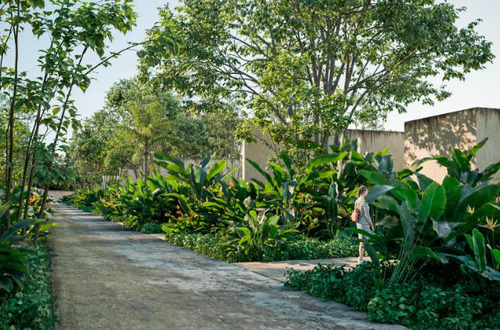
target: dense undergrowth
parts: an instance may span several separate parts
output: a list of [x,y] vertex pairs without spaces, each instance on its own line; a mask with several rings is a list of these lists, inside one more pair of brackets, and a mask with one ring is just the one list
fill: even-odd
[[445,278],[432,278],[424,276],[407,283],[392,283],[386,279],[394,269],[390,266],[378,271],[373,263],[366,262],[353,269],[346,268],[329,265],[320,265],[309,271],[303,272],[292,270],[288,271],[286,285],[298,290],[302,290],[326,300],[332,300],[346,304],[358,310],[367,312],[368,320],[386,323],[394,323],[417,329],[500,329],[500,282],[490,282],[488,290],[483,290],[473,286],[457,273]]
[[27,258],[27,263],[29,271],[23,280],[21,287],[9,293],[4,292],[0,292],[0,329],[54,329],[56,320],[54,314],[53,305],[54,301],[52,296],[51,285],[51,277],[50,260],[47,242],[41,242],[38,246],[31,248]]

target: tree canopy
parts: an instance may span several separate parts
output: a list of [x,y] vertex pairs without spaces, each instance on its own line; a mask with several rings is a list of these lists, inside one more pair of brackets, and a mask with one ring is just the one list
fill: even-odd
[[125,170],[133,170],[137,176],[141,172],[145,175],[149,174],[153,165],[152,157],[155,152],[160,152],[185,159],[195,160],[202,159],[209,155],[222,159],[239,159],[238,144],[234,134],[239,121],[238,114],[234,107],[222,106],[215,112],[202,112],[191,102],[185,102],[169,91],[152,83],[144,84],[137,77],[116,82],[106,94],[106,100],[104,108],[85,120],[81,129],[74,136],[71,146],[71,158],[74,162],[82,183],[93,183],[100,182],[103,175],[119,176]]
[[167,7],[160,10],[160,19],[149,32],[147,42],[140,54],[143,71],[155,75],[184,95],[197,95],[211,99],[231,99],[253,112],[253,121],[268,130],[277,142],[286,144],[292,141],[306,140],[327,145],[329,137],[343,131],[354,121],[376,125],[392,111],[404,112],[408,103],[419,102],[430,104],[450,96],[445,84],[435,85],[428,80],[432,77],[441,77],[443,82],[453,79],[464,79],[467,72],[481,69],[493,59],[490,43],[475,30],[479,20],[459,29],[456,24],[460,13],[464,10],[453,5],[432,0],[349,0],[185,0],[174,12]]

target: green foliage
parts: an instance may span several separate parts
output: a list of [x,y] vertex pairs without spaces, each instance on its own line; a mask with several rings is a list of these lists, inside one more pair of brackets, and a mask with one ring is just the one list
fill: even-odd
[[148,222],[149,223],[145,223],[140,227],[140,231],[143,233],[148,234],[162,233],[162,224],[158,223],[154,223]]
[[307,260],[323,258],[328,258],[349,257],[353,255],[357,252],[357,241],[350,238],[341,237],[327,241],[321,241],[314,239],[299,236],[296,240],[273,246],[264,246],[260,249],[258,254],[253,251],[248,251],[249,245],[239,245],[235,247],[228,245],[226,240],[216,236],[207,234],[194,234],[180,233],[178,234],[166,234],[166,240],[178,246],[184,247],[216,259],[228,262],[270,261],[289,260]]
[[[10,292],[19,287],[23,286],[22,282],[24,278],[28,273],[28,269],[26,264],[28,251],[26,246],[21,245],[21,241],[24,237],[16,236],[17,232],[31,223],[28,219],[17,223],[4,232],[0,236],[0,295],[4,292]],[[5,212],[9,209],[9,205],[4,205],[1,210]]]
[[53,300],[51,292],[51,280],[50,259],[47,245],[42,244],[32,249],[28,255],[27,261],[27,265],[30,271],[23,282],[23,288],[19,288],[8,295],[0,291],[0,328],[5,329],[53,329],[56,321],[53,308]]
[[500,324],[500,313],[495,307],[500,297],[500,286],[493,283],[489,290],[480,292],[468,291],[462,286],[448,283],[448,287],[428,282],[420,279],[401,284],[384,281],[384,272],[390,273],[393,269],[389,267],[380,272],[375,265],[366,262],[352,269],[330,265],[319,265],[313,269],[305,272],[293,270],[288,271],[286,285],[302,290],[326,300],[334,300],[351,306],[358,310],[368,312],[368,320],[386,323],[394,323],[417,329],[465,329],[496,329]]
[[445,288],[419,281],[402,284],[390,284],[377,292],[368,305],[368,318],[376,322],[395,323],[418,329],[430,329],[434,328],[447,329],[494,329],[500,327],[500,314],[497,308],[492,307],[499,298],[497,288],[496,297],[493,292],[471,293],[464,292],[462,287]]
[[97,188],[92,188],[86,187],[85,189],[81,189],[77,190],[75,194],[68,198],[74,206],[79,207],[93,207],[95,203],[99,201],[104,196],[104,192],[101,188],[95,187]]
[[235,159],[239,157],[238,145],[234,136],[235,127],[239,121],[234,105],[225,105],[213,110],[197,109],[195,104],[183,102],[171,92],[165,90],[153,81],[144,82],[136,78],[126,80],[121,80],[112,86],[106,95],[106,103],[103,109],[84,121],[81,131],[75,135],[70,152],[80,175],[80,182],[84,184],[101,183],[103,174],[121,178],[124,170],[134,170],[137,177],[140,169],[146,176],[154,172],[153,153],[166,153],[186,159],[202,159],[209,153],[220,159]]
[[252,209],[245,217],[243,222],[235,227],[233,231],[229,230],[226,232],[231,239],[227,244],[231,249],[244,251],[248,254],[250,259],[258,260],[262,254],[262,250],[266,247],[274,248],[289,241],[293,241],[295,238],[294,234],[298,234],[298,230],[284,229],[278,225],[279,216],[266,217],[266,211],[262,211],[258,214]]
[[461,10],[452,4],[433,1],[401,1],[396,4],[391,1],[254,1],[222,0],[185,1],[174,11],[166,7],[159,10],[160,20],[149,32],[140,55],[144,75],[156,74],[156,78],[189,98],[195,95],[217,102],[222,98],[234,100],[254,112],[253,121],[268,131],[276,144],[291,148],[301,140],[326,145],[331,132],[341,133],[355,119],[366,124],[376,125],[391,111],[405,112],[406,105],[418,101],[429,105],[450,95],[444,86],[430,83],[428,77],[442,76],[445,81],[452,79],[464,79],[467,72],[480,69],[493,59],[490,42],[476,32],[477,20],[459,29],[456,25]]
[[500,169],[500,161],[492,164],[482,171],[478,169],[472,169],[472,161],[475,156],[487,142],[488,138],[485,138],[476,145],[466,152],[456,148],[450,148],[450,157],[441,156],[424,158],[414,163],[412,167],[417,167],[428,161],[433,160],[447,169],[448,176],[460,181],[460,182],[474,187],[492,178]]
[[[409,176],[413,171],[406,170],[395,177],[367,171],[360,172],[370,183],[375,184],[366,200],[385,212],[385,220],[380,223],[381,231],[370,236],[369,244],[377,250],[385,261],[399,260],[392,275],[392,281],[403,282],[416,277],[419,269],[432,262],[448,263],[450,257],[464,264],[463,270],[469,269],[489,279],[499,279],[498,264],[492,255],[500,243],[494,234],[489,236],[490,249],[486,249],[483,236],[479,231],[488,232],[483,224],[487,219],[500,217],[499,209],[495,208],[495,202],[500,194],[500,185],[495,181],[487,180],[479,184],[475,182],[469,183],[449,175],[439,184],[416,172],[418,182],[413,181]],[[475,147],[475,152],[464,153],[468,162],[472,160],[472,156],[484,143]],[[461,175],[468,172],[463,171],[458,174],[463,178],[468,175]],[[468,250],[464,237],[470,246]],[[471,168],[463,164],[462,168]],[[353,232],[363,232],[357,229]],[[470,251],[474,252],[470,258]],[[488,284],[481,282],[483,286]]]
[[374,265],[370,263],[364,263],[353,269],[331,265],[318,265],[313,269],[305,272],[297,271],[292,269],[287,272],[287,281],[285,285],[293,287],[299,290],[302,290],[326,300],[333,300],[347,304],[359,310],[363,311],[367,310],[368,303],[374,295],[379,284],[380,277]]

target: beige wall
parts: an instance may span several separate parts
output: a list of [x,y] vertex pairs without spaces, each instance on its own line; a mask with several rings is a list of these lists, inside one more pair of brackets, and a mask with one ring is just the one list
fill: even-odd
[[[410,167],[417,160],[427,157],[442,155],[449,155],[450,148],[458,148],[462,150],[467,150],[486,137],[490,138],[473,162],[473,166],[478,166],[481,170],[493,163],[500,161],[500,109],[482,108],[473,108],[446,114],[405,122],[405,132],[372,131],[360,130],[348,130],[346,133],[349,139],[358,138],[358,150],[362,153],[381,151],[386,148],[390,148],[390,153],[393,157],[395,170],[400,170],[406,167]],[[257,143],[243,143],[243,159],[248,158],[252,159],[265,168],[270,157],[275,156],[274,148],[267,145],[262,141],[270,141],[269,136],[263,136],[257,128],[254,133],[257,137]],[[447,170],[432,160],[424,164],[421,173],[439,182],[445,177]],[[261,179],[262,177],[245,160],[243,164],[242,177],[247,180],[254,178]]]
[[272,157],[276,157],[277,153],[277,146],[274,145],[269,135],[263,133],[255,126],[252,133],[255,138],[255,142],[243,142],[242,148],[241,173],[241,178],[248,181],[253,178],[255,179],[262,180],[263,176],[246,160],[249,159],[257,163],[264,169],[267,167],[268,160]]
[[[468,150],[477,143],[476,134],[477,130],[476,113],[476,109],[465,110],[427,118],[411,121],[405,123],[405,166],[410,167],[417,160],[427,157],[432,157],[440,155],[449,155],[450,148],[458,148],[462,150]],[[421,173],[441,183],[447,172],[445,168],[441,166],[434,161],[429,161],[423,165]]]
[[358,141],[358,151],[363,154],[373,152],[378,152],[388,148],[390,149],[389,154],[393,156],[394,169],[398,171],[404,168],[404,132],[382,131],[358,130],[347,130],[346,135],[350,140],[357,139]]
[[[479,108],[476,110],[477,132],[477,141],[479,142],[488,136],[488,140],[483,148],[477,153],[477,165],[480,170],[483,170],[490,165],[499,161],[500,161],[500,109],[495,109]],[[500,173],[497,173],[496,177],[500,178]]]
[[[355,130],[347,130],[346,133],[349,139],[358,139],[358,151],[362,153],[375,152],[381,151],[389,147],[390,153],[394,158],[394,164],[395,170],[401,170],[404,166],[404,159],[403,155],[404,149],[404,132],[375,131]],[[251,143],[244,142],[242,148],[242,158],[245,160],[242,165],[242,178],[249,180],[253,178],[260,180],[264,178],[249,164],[245,159],[250,159],[254,161],[264,169],[267,167],[269,159],[277,155],[276,151],[278,147],[273,145],[269,136],[261,132],[258,128],[254,128],[253,134],[255,137],[256,141]]]

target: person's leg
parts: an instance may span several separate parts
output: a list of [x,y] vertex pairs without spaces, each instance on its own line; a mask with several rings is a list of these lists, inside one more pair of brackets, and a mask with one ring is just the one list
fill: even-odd
[[359,252],[358,263],[359,263],[363,262],[364,254],[364,246],[363,242],[360,242],[359,248]]

